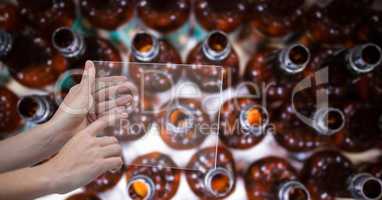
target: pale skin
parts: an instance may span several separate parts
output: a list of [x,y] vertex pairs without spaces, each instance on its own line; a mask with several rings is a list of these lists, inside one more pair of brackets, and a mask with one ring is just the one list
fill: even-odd
[[[120,119],[128,118],[124,107],[130,102],[131,97],[127,95],[116,98],[117,89],[126,82],[126,77],[111,77],[100,79],[95,79],[95,69],[92,62],[87,62],[81,82],[72,88],[51,120],[23,133],[4,140],[0,142],[0,199],[31,199],[53,193],[65,193],[87,184],[100,175],[108,171],[118,169],[122,166],[121,147],[114,136],[101,136],[105,128],[111,126]],[[32,165],[52,157],[48,162],[35,166]],[[107,86],[100,89],[95,89],[96,83]]]

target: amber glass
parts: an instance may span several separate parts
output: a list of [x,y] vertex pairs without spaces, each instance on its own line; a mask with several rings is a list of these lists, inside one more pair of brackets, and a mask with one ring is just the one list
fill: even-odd
[[124,171],[123,168],[119,170],[114,172],[109,171],[98,177],[94,180],[85,186],[86,191],[90,192],[91,193],[97,193],[106,191],[111,189],[117,185],[122,176]]
[[382,167],[381,169],[382,163],[382,156],[380,156],[377,160],[373,161],[364,162],[358,165],[357,167],[360,173],[361,172],[369,173],[376,177],[380,179],[382,179]]
[[360,23],[355,34],[354,39],[360,43],[371,42],[373,42],[380,46],[382,46],[382,11],[378,11],[373,9],[369,9],[364,16],[362,22],[364,23]]
[[19,5],[20,9],[20,14],[31,24],[40,31],[47,37],[49,38],[51,33],[57,28],[61,26],[66,26],[70,27],[73,23],[75,16],[75,6],[73,0],[40,0],[36,1],[22,0],[18,0]]
[[177,191],[179,186],[180,176],[180,170],[173,169],[168,167],[174,167],[176,165],[169,156],[156,152],[146,154],[135,159],[127,169],[125,173],[126,178],[127,182],[127,194],[131,199],[142,200],[147,199],[166,200],[170,200],[174,196]]
[[11,31],[15,31],[21,27],[22,26],[22,22],[19,15],[18,10],[18,8],[13,4],[5,2],[0,2],[0,29],[11,32]]
[[201,103],[198,100],[194,99],[179,98],[171,101],[162,106],[162,110],[160,114],[159,124],[160,128],[160,135],[164,142],[171,147],[175,149],[190,149],[199,146],[205,139],[209,132],[204,128],[202,128],[210,125],[209,117],[202,109]]
[[120,26],[128,22],[131,18],[133,16],[135,4],[134,5],[134,0],[109,0],[105,1],[99,0],[80,0],[79,3],[82,16],[92,25],[95,27],[108,30],[114,30]]
[[210,147],[201,150],[194,154],[191,159],[187,165],[187,169],[197,169],[195,170],[185,172],[187,181],[189,185],[192,190],[199,198],[204,200],[209,199],[223,199],[227,197],[234,191],[236,183],[235,165],[232,154],[226,149],[222,147]]
[[190,0],[139,0],[138,2],[137,9],[138,15],[143,22],[149,27],[153,29],[162,33],[168,33],[176,30],[186,23],[190,15],[191,7]]
[[78,193],[80,194],[75,194],[65,199],[68,200],[101,200],[96,194],[90,193]]
[[[113,44],[106,40],[97,36],[93,36],[85,37],[79,34],[68,28],[64,27],[60,27],[54,31],[52,37],[52,41],[53,45],[69,62],[71,68],[82,68],[85,66],[85,62],[88,60],[107,61],[118,62],[122,61],[121,55],[119,51]],[[110,71],[105,73],[116,74],[120,74],[121,70],[118,66],[111,64],[105,67]],[[102,70],[106,71],[106,68],[102,69]]]
[[253,93],[258,92],[252,84],[253,84],[258,88],[262,88],[264,84],[266,86],[265,91],[267,107],[272,110],[277,110],[282,103],[289,102],[291,98],[291,93],[297,83],[303,79],[310,71],[306,67],[310,61],[310,51],[303,44],[294,44],[282,49],[268,47],[256,53],[247,64],[243,80],[248,81],[248,89]]
[[9,33],[0,31],[0,54],[0,60],[4,62],[8,67],[11,74],[15,79],[25,86],[35,88],[42,88],[55,82],[59,75],[67,69],[67,64],[65,59],[51,47],[47,41],[40,37],[34,30],[30,29],[11,34]]
[[3,134],[12,132],[16,130],[21,124],[21,119],[19,115],[17,113],[17,103],[19,98],[13,92],[8,89],[4,87],[0,87],[0,113],[2,113],[0,116],[0,133]]
[[[144,88],[149,92],[162,92],[167,90],[171,88],[177,82],[181,75],[182,69],[171,64],[181,64],[181,58],[177,51],[170,43],[165,40],[157,38],[149,33],[142,32],[136,34],[132,41],[132,51],[129,58],[129,62],[148,63],[166,63],[166,65],[156,65],[154,64],[149,66],[147,65],[131,64],[129,67],[129,76],[133,79],[135,83],[139,85],[141,82],[142,76],[142,72],[144,72]],[[150,73],[146,73],[145,71],[150,71]]]
[[256,0],[252,3],[254,4],[252,10],[253,14],[251,22],[251,25],[260,32],[267,36],[271,37],[280,38],[287,36],[292,33],[300,31],[302,27],[302,22],[303,8],[306,0],[285,1],[281,0]]
[[[191,51],[187,57],[187,64],[195,64],[191,69],[187,71],[187,75],[197,83],[202,90],[208,92],[213,92],[220,91],[221,77],[220,69],[213,66],[219,66],[223,67],[223,89],[236,85],[238,81],[239,77],[239,58],[236,52],[231,45],[229,40],[226,34],[222,32],[218,31],[212,31],[207,37],[204,41],[196,45]],[[200,65],[202,65],[214,65],[206,67]]]
[[266,131],[266,127],[269,122],[269,115],[268,111],[259,104],[259,102],[254,99],[244,98],[235,98],[227,101],[223,104],[220,110],[219,125],[220,127],[219,132],[219,136],[222,142],[229,147],[233,148],[242,149],[246,149],[254,146],[262,140],[265,135]]
[[[367,5],[364,1],[350,2],[346,0],[334,0],[332,1],[316,1],[307,12],[306,20],[307,24],[306,23],[307,29],[312,37],[318,42],[330,44],[335,44],[342,43],[349,39],[356,27],[362,20],[363,13]],[[357,13],[356,15],[353,13]]]
[[299,176],[296,170],[285,160],[281,158],[275,157],[266,157],[251,164],[245,175],[245,185],[247,193],[248,200],[265,200],[263,199],[272,200],[309,200],[310,195],[308,191],[305,186],[298,182]]
[[242,22],[246,18],[246,14],[248,7],[247,1],[241,0],[234,0],[236,1],[228,0],[194,0],[194,11],[196,18],[198,22],[202,27],[208,31],[215,30],[220,30],[229,33],[234,31],[239,28]]
[[40,124],[48,121],[53,116],[56,111],[58,107],[53,96],[47,95],[28,95],[20,98],[17,105],[18,112],[21,117],[26,121],[31,123]]

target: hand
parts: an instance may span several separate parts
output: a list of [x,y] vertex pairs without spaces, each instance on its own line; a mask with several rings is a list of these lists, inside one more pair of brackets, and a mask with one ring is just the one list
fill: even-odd
[[122,166],[123,162],[121,158],[121,148],[116,138],[107,136],[97,137],[98,133],[103,131],[107,127],[111,125],[119,119],[125,117],[118,114],[111,114],[98,119],[81,131],[73,136],[63,147],[56,156],[41,166],[43,172],[49,177],[51,177],[52,185],[51,191],[59,193],[66,193],[87,184],[97,177],[110,170],[117,170]]

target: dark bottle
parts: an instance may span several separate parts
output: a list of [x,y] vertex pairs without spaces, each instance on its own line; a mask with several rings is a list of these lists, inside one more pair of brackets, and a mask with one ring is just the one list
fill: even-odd
[[[320,43],[332,44],[342,44],[349,40],[355,29],[357,24],[361,23],[363,13],[368,5],[363,1],[357,1],[353,3],[350,3],[346,0],[334,0],[330,1],[316,1],[310,8],[307,12],[306,21],[306,26],[308,33],[314,40]],[[356,15],[353,13],[359,13]]]
[[197,21],[202,27],[208,31],[216,30],[220,30],[229,33],[234,31],[238,29],[243,21],[246,17],[246,13],[248,8],[246,1],[240,0],[233,1],[229,0],[223,0],[219,1],[213,0],[195,0],[194,3],[194,11]]
[[68,200],[101,200],[96,194],[90,193],[80,193],[72,195],[65,199]]
[[145,199],[168,200],[172,199],[172,198],[178,190],[180,178],[180,170],[174,169],[176,165],[172,159],[168,156],[157,152],[147,154],[143,155],[135,159],[127,169],[125,173],[127,182],[127,194],[130,199],[145,200]]
[[[75,32],[69,28],[65,27],[60,27],[54,31],[52,37],[52,41],[53,45],[70,63],[70,68],[84,68],[86,60],[109,61],[114,62],[118,62],[123,61],[119,50],[108,41],[99,37],[95,36],[84,37],[78,33]],[[106,75],[110,75],[121,74],[120,65],[107,64],[103,69],[99,69],[105,71]]]
[[145,63],[164,63],[162,64],[129,64],[129,75],[138,86],[142,81],[145,89],[149,92],[162,92],[169,89],[176,84],[182,73],[182,69],[173,64],[181,64],[181,57],[173,46],[165,40],[156,38],[154,35],[144,32],[136,34],[132,41],[131,48],[131,53],[129,59],[130,62]]
[[[204,41],[198,44],[192,49],[187,58],[187,64],[193,64],[193,67],[187,71],[187,75],[196,82],[203,91],[210,92],[218,92],[221,87],[221,79],[223,76],[223,89],[236,85],[238,81],[239,77],[239,58],[236,52],[231,45],[229,40],[226,34],[222,32],[218,31],[211,31],[207,37]],[[218,68],[214,66],[219,66],[223,67],[223,69]],[[213,66],[202,66],[203,65],[215,65]]]
[[310,194],[308,190],[299,180],[299,176],[296,170],[285,160],[281,158],[275,157],[266,157],[251,164],[245,176],[245,183],[247,194],[248,200],[261,200],[265,199],[270,200],[310,200]]
[[364,43],[371,42],[375,43],[380,46],[382,46],[382,12],[377,10],[371,9],[370,9],[364,14],[362,22],[364,23],[360,23],[355,33],[354,39],[359,43]]
[[274,137],[278,143],[289,151],[294,152],[303,152],[312,150],[323,147],[331,146],[331,137],[334,135],[339,133],[343,128],[345,124],[345,116],[343,112],[335,106],[338,106],[333,102],[325,106],[319,105],[326,102],[315,102],[315,95],[307,91],[303,91],[303,92],[296,94],[292,102],[289,101],[282,106],[275,123]]
[[245,149],[250,148],[254,146],[260,142],[264,137],[266,133],[266,129],[269,122],[269,114],[267,110],[258,103],[255,99],[243,98],[235,98],[227,101],[222,105],[219,118],[220,122],[219,136],[222,142],[229,147],[234,148],[241,149]]
[[18,81],[25,86],[35,88],[41,88],[49,85],[55,82],[60,74],[64,72],[67,68],[67,64],[64,58],[50,47],[49,43],[42,38],[32,29],[26,29],[22,31],[13,33],[4,32],[0,30],[0,60],[6,65],[7,65],[11,75]]
[[22,25],[22,21],[21,20],[18,12],[18,8],[13,4],[5,2],[0,2],[0,29],[10,32],[18,30]]
[[167,1],[159,0],[139,0],[137,6],[137,11],[138,15],[143,22],[149,27],[161,33],[169,33],[174,31],[178,29],[187,22],[189,18],[191,9],[191,4],[190,0],[165,0]]
[[194,99],[179,98],[171,101],[162,106],[159,120],[160,134],[161,137],[166,144],[175,149],[189,149],[197,147],[202,144],[207,135],[210,133],[207,127],[211,126],[209,117],[202,109],[202,105],[198,100]]
[[358,165],[360,166],[357,166],[359,172],[369,173],[378,178],[378,179],[382,179],[382,167],[381,169],[382,163],[382,157],[380,156],[376,161],[370,162],[365,162]]
[[134,12],[135,4],[133,0],[110,0],[106,1],[96,0],[80,0],[79,2],[80,10],[82,15],[92,26],[103,29],[110,30],[115,30],[120,26],[128,22],[132,17]]
[[248,88],[252,93],[256,93],[256,87],[266,86],[266,90],[261,94],[265,94],[267,107],[272,110],[277,110],[282,103],[290,101],[292,91],[298,82],[302,80],[306,76],[309,71],[306,67],[310,61],[310,50],[301,44],[294,44],[282,49],[268,48],[256,53],[250,61],[248,62],[244,76],[244,80],[248,82]]
[[94,180],[85,186],[86,191],[92,193],[98,193],[106,191],[111,189],[116,186],[118,182],[119,182],[123,174],[123,169],[120,169],[120,170],[113,172],[115,171],[109,171],[98,177]]
[[187,165],[187,169],[193,169],[186,172],[186,178],[189,185],[194,193],[201,199],[223,199],[227,197],[234,191],[236,183],[235,165],[233,157],[231,153],[226,149],[222,147],[209,147],[201,150],[194,154],[191,159]]
[[39,0],[38,2],[34,1],[24,0],[17,0],[19,7],[20,13],[28,22],[30,24],[37,29],[47,37],[49,38],[52,32],[57,28],[62,26],[66,26],[70,27],[73,23],[75,16],[75,6],[73,0]]
[[251,24],[255,29],[266,36],[274,38],[283,38],[289,35],[300,31],[303,23],[303,8],[306,0],[300,0],[288,2],[281,0],[255,0],[253,4],[253,14]]
[[339,198],[349,198],[369,200],[375,200],[380,199],[382,191],[382,181],[369,174],[363,173],[357,173],[353,165],[349,159],[338,152],[329,150],[321,151],[314,154],[305,161],[302,171],[302,176],[305,183],[311,193],[312,199],[319,200],[333,200]]
[[29,96],[25,96],[21,97],[17,104],[17,110],[20,116],[26,121],[33,124],[41,124],[48,121],[53,116],[56,111],[58,107],[53,97],[49,95],[27,95]]
[[0,119],[0,131],[1,135],[3,134],[10,133],[14,131],[21,126],[21,119],[19,115],[17,113],[17,106],[18,96],[8,89],[4,87],[0,86],[0,114],[1,112]]
[[343,110],[345,118],[345,125],[343,129],[334,135],[334,141],[338,148],[345,151],[352,152],[360,152],[368,150],[375,148],[377,144],[381,138],[382,131],[380,128],[380,121],[382,117],[381,109],[369,103],[365,102],[355,101],[357,102],[350,102],[344,103],[344,105],[341,109]]

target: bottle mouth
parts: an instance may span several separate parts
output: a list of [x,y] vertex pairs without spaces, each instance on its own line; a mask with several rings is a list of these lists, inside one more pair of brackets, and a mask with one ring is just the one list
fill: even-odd
[[179,134],[184,134],[186,133],[193,128],[194,124],[195,117],[193,113],[193,111],[186,107],[185,106],[177,105],[167,111],[166,122],[166,127],[169,131],[170,133]]
[[0,30],[0,57],[5,56],[9,53],[12,47],[12,37],[9,33],[2,30]]
[[327,108],[325,109],[319,109],[315,114],[313,118],[313,125],[316,130],[321,134],[330,136],[336,133],[341,130],[345,125],[345,117],[344,113],[340,110],[336,108]]
[[348,61],[350,64],[351,69],[358,73],[367,73],[372,71],[373,70],[382,63],[382,50],[378,45],[371,43],[367,43],[354,48],[350,50],[350,53],[348,57]]
[[241,110],[239,118],[241,127],[245,130],[246,130],[251,134],[260,135],[265,134],[265,131],[266,127],[269,123],[269,115],[268,111],[264,107],[257,105],[249,105],[244,108]]
[[224,168],[219,167],[208,171],[205,177],[205,185],[207,189],[214,197],[219,197],[217,198],[223,197],[230,193],[232,191],[234,183],[234,177],[232,172]]
[[140,32],[142,33],[137,33],[132,40],[131,48],[132,52],[132,55],[138,60],[146,62],[153,60],[159,53],[159,43],[157,38],[153,35],[146,32]]
[[308,48],[301,44],[294,44],[281,51],[279,58],[280,60],[281,68],[288,73],[294,74],[297,73],[301,72],[305,69],[308,64],[310,60],[311,56],[310,52]]
[[25,120],[29,121],[33,121],[37,123],[49,117],[49,112],[46,112],[47,108],[47,106],[45,102],[41,99],[41,97],[34,95],[30,95],[32,96],[25,96],[20,99],[17,104],[17,110],[19,115]]
[[63,54],[64,56],[69,58],[77,56],[83,54],[83,53],[85,49],[85,44],[83,39],[81,35],[76,33],[72,30],[70,28],[64,27],[60,27],[53,32],[51,40],[52,40],[53,47]]
[[352,178],[351,188],[350,189],[352,192],[354,197],[361,199],[370,200],[378,200],[382,198],[382,181],[379,179],[367,173],[361,173]]
[[155,190],[155,185],[151,178],[141,175],[137,175],[128,181],[127,186],[127,193],[128,199],[133,200],[152,200],[154,196]]
[[282,200],[310,200],[311,198],[310,194],[307,188],[301,183],[297,181],[289,181],[281,185],[279,193],[279,199]]
[[220,61],[225,59],[230,54],[231,50],[231,45],[229,41],[228,37],[224,32],[220,31],[213,31],[209,33],[209,34],[202,44],[202,50],[205,56],[209,59],[213,61]]

